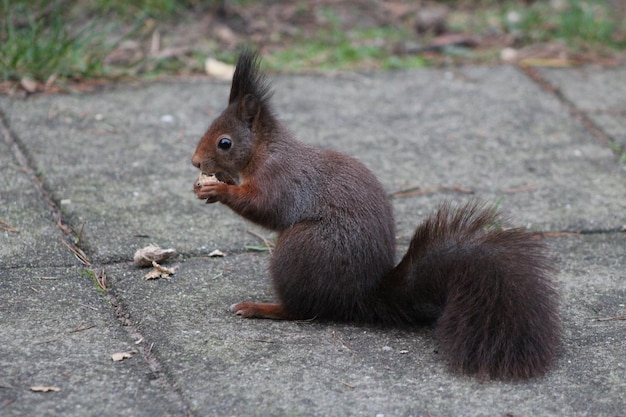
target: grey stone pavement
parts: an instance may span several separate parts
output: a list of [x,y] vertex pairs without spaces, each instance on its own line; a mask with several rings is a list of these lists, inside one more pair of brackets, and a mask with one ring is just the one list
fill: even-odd
[[[625,416],[626,404],[626,162],[619,149],[626,144],[626,69],[579,68],[524,70],[513,67],[463,67],[455,70],[431,69],[398,72],[273,77],[277,114],[304,141],[357,156],[377,174],[390,194],[418,187],[424,192],[394,197],[400,257],[416,225],[442,201],[486,200],[498,203],[513,224],[542,232],[557,261],[564,339],[558,362],[546,376],[523,382],[482,381],[450,372],[439,356],[431,328],[391,329],[345,324],[243,320],[228,312],[228,305],[242,300],[273,300],[266,269],[269,254],[249,250],[263,243],[248,230],[270,236],[222,207],[202,204],[190,191],[197,172],[189,162],[200,135],[226,104],[230,83],[207,80],[188,80],[138,85],[120,85],[95,94],[0,99],[0,416]],[[134,251],[151,243],[177,250],[179,255],[165,265],[178,268],[171,279],[143,281],[145,271],[132,265]],[[91,265],[81,262],[67,246],[82,248]],[[112,353],[133,352],[128,359],[112,361]],[[215,248],[227,253],[225,258],[207,257]],[[105,275],[107,292],[95,280]],[[55,389],[46,393],[32,390],[39,386]]]

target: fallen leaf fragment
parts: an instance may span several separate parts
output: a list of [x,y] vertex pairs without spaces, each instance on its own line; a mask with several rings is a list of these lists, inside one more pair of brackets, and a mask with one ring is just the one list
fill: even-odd
[[62,390],[59,387],[53,386],[36,385],[30,387],[31,391],[36,392],[58,392]]
[[129,351],[125,352],[118,352],[114,353],[111,355],[111,359],[115,362],[122,361],[122,360],[132,358],[132,356],[137,352],[135,351]]
[[134,255],[134,262],[137,266],[142,267],[146,267],[151,266],[153,262],[160,262],[170,258],[175,254],[175,250],[170,248],[171,249],[163,249],[158,246],[154,245],[150,245],[136,251]]
[[25,76],[20,79],[20,85],[29,93],[33,93],[37,91],[37,83],[33,78]]
[[225,255],[226,254],[217,249],[208,254],[209,257],[224,257]]
[[152,262],[153,268],[148,273],[143,276],[144,280],[149,280],[161,278],[168,278],[169,276],[174,274],[175,270],[174,268],[166,268],[154,261]]
[[217,60],[213,58],[207,58],[205,61],[205,71],[207,74],[223,80],[229,80],[233,78],[234,72],[234,68],[233,66]]

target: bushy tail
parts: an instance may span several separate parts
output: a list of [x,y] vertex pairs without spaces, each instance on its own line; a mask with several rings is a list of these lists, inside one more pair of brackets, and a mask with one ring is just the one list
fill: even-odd
[[454,209],[446,204],[432,217],[419,226],[413,238],[408,252],[400,263],[384,281],[383,292],[388,307],[393,305],[392,313],[388,316],[391,320],[409,322],[422,320],[426,310],[438,312],[435,332],[445,356],[452,367],[465,373],[504,379],[524,379],[542,374],[554,360],[560,341],[560,322],[558,314],[558,298],[550,277],[553,271],[547,250],[542,241],[525,229],[503,229],[500,218],[495,210],[475,204],[470,204]]

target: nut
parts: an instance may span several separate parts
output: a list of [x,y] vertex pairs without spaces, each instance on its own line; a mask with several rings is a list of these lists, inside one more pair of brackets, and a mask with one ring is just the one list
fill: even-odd
[[211,183],[218,183],[220,182],[215,175],[216,174],[207,174],[201,173],[194,185],[194,189],[198,189],[202,187],[203,185]]

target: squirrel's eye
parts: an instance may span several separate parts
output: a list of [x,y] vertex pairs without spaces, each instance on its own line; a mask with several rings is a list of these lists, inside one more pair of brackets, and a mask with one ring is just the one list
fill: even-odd
[[223,150],[227,150],[231,148],[232,144],[232,143],[231,139],[227,138],[221,138],[218,143],[218,147]]

